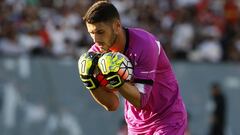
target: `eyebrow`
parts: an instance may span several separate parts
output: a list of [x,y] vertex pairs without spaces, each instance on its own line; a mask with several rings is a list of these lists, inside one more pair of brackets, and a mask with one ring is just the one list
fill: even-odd
[[87,32],[91,33],[95,33],[105,31],[103,29],[99,29],[98,30],[90,31]]

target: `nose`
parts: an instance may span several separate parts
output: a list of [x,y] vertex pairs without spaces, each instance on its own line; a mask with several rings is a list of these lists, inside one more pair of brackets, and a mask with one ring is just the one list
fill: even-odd
[[93,40],[95,43],[99,41],[99,39],[97,35],[98,34],[92,34],[91,36]]
[[92,36],[93,41],[96,42],[96,36]]

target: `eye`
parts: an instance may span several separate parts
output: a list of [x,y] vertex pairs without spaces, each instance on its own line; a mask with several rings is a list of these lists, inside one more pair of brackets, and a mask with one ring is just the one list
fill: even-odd
[[100,30],[95,33],[99,34],[104,34],[104,31],[102,30]]

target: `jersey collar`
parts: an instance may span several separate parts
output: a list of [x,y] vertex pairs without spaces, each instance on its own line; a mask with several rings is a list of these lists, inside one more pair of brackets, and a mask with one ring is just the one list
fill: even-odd
[[124,28],[125,33],[126,37],[126,42],[124,47],[124,51],[123,54],[125,54],[128,49],[129,45],[129,30],[126,28]]

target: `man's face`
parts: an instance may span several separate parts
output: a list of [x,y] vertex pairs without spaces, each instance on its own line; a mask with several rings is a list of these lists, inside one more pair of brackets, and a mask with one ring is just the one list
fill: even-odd
[[101,22],[100,23],[96,23],[92,24],[86,23],[86,24],[88,31],[94,42],[98,44],[101,48],[101,50],[105,52],[109,50],[113,45],[116,42],[117,38],[116,27],[115,29],[114,24],[109,23],[105,23]]

